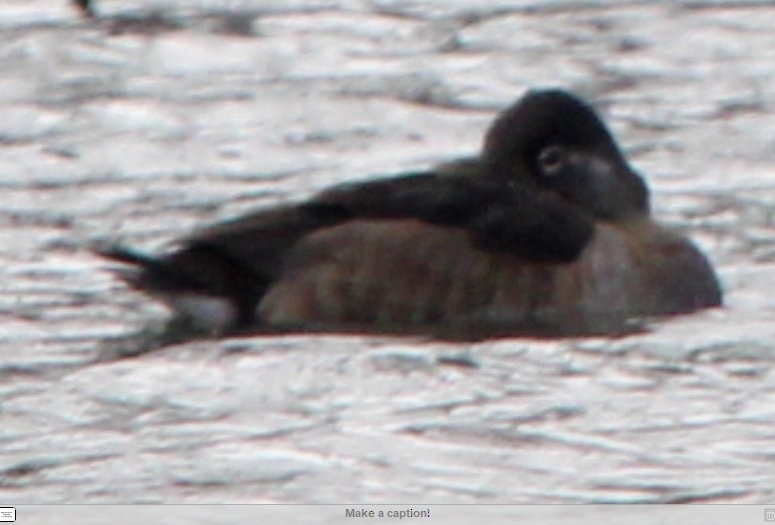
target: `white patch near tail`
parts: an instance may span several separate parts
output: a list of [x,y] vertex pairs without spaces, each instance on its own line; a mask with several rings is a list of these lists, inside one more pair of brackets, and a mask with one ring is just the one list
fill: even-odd
[[180,293],[178,294],[168,295],[164,297],[165,302],[190,319],[198,326],[212,332],[221,333],[232,327],[236,321],[237,313],[236,307],[229,299],[221,297],[190,293]]

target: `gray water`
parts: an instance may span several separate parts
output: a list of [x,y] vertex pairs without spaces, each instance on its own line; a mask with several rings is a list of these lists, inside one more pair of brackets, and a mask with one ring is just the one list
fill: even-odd
[[[471,1],[349,0],[239,1],[105,0],[97,4],[102,21],[84,21],[65,0],[3,0],[0,10],[0,450],[0,500],[10,503],[401,502],[555,503],[614,502],[773,502],[775,495],[775,62],[775,3],[720,1]],[[176,344],[132,357],[123,355],[169,319],[165,308],[125,288],[86,247],[102,239],[119,240],[152,252],[194,227],[284,200],[301,198],[328,184],[423,167],[476,151],[490,119],[529,87],[561,85],[594,100],[652,189],[656,216],[694,238],[718,269],[725,291],[725,308],[655,323],[648,333],[624,337],[551,340],[508,339],[479,343],[440,343],[420,338],[297,336],[210,340]]]

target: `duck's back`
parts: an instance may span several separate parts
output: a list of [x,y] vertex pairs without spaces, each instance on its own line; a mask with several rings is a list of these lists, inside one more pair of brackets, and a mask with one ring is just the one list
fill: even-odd
[[453,333],[478,332],[531,333],[549,335],[584,333],[604,333],[618,330],[630,317],[685,312],[719,304],[720,297],[715,277],[705,259],[690,242],[646,220],[615,226],[599,223],[593,239],[579,259],[571,263],[538,263],[477,248],[466,232],[412,221],[355,221],[317,232],[301,240],[287,255],[278,278],[260,301],[257,312],[260,322],[275,327],[402,332],[425,331],[429,328]]

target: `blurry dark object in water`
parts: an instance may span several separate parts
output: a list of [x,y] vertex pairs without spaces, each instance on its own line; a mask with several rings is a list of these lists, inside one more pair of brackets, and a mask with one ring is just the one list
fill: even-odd
[[108,33],[112,35],[131,34],[154,34],[165,31],[178,30],[184,26],[181,22],[164,15],[160,10],[139,14],[125,14],[108,17],[99,17],[94,6],[93,0],[72,0],[84,16],[98,22],[106,28]]
[[646,183],[630,166],[605,125],[590,106],[572,94],[559,90],[531,91],[499,115],[486,135],[481,157],[426,172],[336,186],[302,202],[265,209],[199,231],[183,239],[166,256],[148,256],[118,245],[101,249],[100,254],[125,264],[120,274],[133,287],[156,296],[211,333],[309,331],[424,334],[442,338],[462,339],[522,335],[560,337],[587,334],[619,335],[639,326],[638,319],[685,313],[721,304],[721,293],[715,274],[705,256],[687,239],[652,220]]
[[83,15],[92,18],[96,18],[96,13],[93,8],[91,0],[72,0],[81,11]]

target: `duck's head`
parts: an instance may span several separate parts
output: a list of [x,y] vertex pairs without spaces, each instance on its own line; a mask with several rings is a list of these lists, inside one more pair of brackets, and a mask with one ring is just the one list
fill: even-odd
[[562,90],[543,90],[529,92],[512,106],[499,115],[486,135],[482,156],[490,176],[503,177],[509,180],[557,193],[601,220],[614,221],[649,213],[648,191],[642,179],[628,164],[607,128],[591,107],[578,98]]

